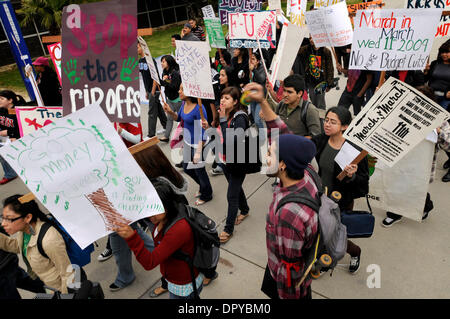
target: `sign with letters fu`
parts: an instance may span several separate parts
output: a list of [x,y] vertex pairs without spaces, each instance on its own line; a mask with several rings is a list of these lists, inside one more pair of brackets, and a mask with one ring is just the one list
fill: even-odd
[[105,112],[110,120],[114,122],[140,122],[139,61],[137,55],[137,0],[112,0],[103,2],[83,4],[79,5],[74,4],[64,7],[62,15],[62,88],[64,116],[72,113],[90,104],[99,104]]
[[428,135],[434,129],[439,126],[449,117],[449,113],[436,103],[412,87],[397,79],[390,77],[385,83],[375,94],[368,103],[353,121],[345,132],[344,137],[370,153],[391,168]]

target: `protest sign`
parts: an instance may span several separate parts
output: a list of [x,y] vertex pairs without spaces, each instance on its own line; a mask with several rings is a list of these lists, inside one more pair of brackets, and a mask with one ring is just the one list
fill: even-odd
[[281,5],[281,0],[269,0],[268,2],[268,6],[269,10],[282,10]]
[[17,119],[18,120],[20,136],[22,137],[37,130],[38,129],[52,123],[56,119],[63,117],[63,107],[34,107],[18,106],[15,107]]
[[337,47],[344,46],[352,43],[353,35],[353,30],[345,2],[342,2],[337,4],[316,10],[306,12],[306,17],[307,25],[316,47],[318,48],[326,46]]
[[229,28],[230,47],[237,48],[257,48],[258,46],[257,40],[259,39],[261,47],[266,49],[275,48],[276,42],[276,21],[277,17],[275,9],[271,11],[254,12],[256,11],[241,13],[230,13],[228,19]]
[[228,24],[228,13],[242,12],[253,11],[258,11],[262,10],[262,5],[265,0],[219,0],[219,15],[222,24]]
[[112,122],[140,122],[138,59],[136,55],[137,41],[137,4],[136,0],[131,1],[119,0],[68,6],[63,8],[62,23],[62,88],[64,116],[91,104],[99,104]]
[[346,3],[345,2],[344,0],[315,0],[314,3],[314,8],[321,8],[326,7],[337,4],[338,3],[342,2]]
[[289,75],[295,60],[297,56],[298,51],[304,38],[308,35],[308,31],[306,28],[302,28],[296,25],[286,22],[283,26],[280,37],[276,54],[272,61],[271,70],[271,82],[273,83],[277,80],[283,80]]
[[429,188],[429,183],[435,144],[427,140],[423,140],[400,160],[394,167],[390,168],[381,161],[377,161],[374,165],[374,172],[369,181],[369,195],[370,202],[373,206],[405,217],[417,221],[421,221],[422,219],[426,196]]
[[350,69],[364,69],[378,71],[401,70],[422,70],[425,68],[435,35],[436,29],[443,10],[436,9],[418,10],[408,9],[379,9],[375,10],[358,10],[354,19],[354,23],[355,29],[353,39],[352,50],[350,58]]
[[160,86],[160,81],[158,72],[154,63],[153,58],[146,42],[140,35],[138,38],[138,42],[143,50],[145,57],[145,59],[149,68],[152,79],[155,80]]
[[91,105],[62,118],[56,119],[50,124],[0,149],[0,153],[8,162],[35,196],[56,218],[74,239],[80,247],[84,248],[96,240],[112,232],[115,222],[129,223],[164,212],[164,208],[153,186],[134,159],[102,110],[98,105]]
[[204,20],[206,31],[209,41],[211,47],[217,48],[221,48],[226,49],[226,44],[221,23],[219,18],[204,18]]
[[213,8],[212,5],[208,5],[202,8],[201,7],[204,18],[216,18],[215,13]]
[[348,11],[350,14],[354,14],[359,10],[367,10],[381,8],[385,5],[383,2],[383,0],[373,0],[375,1],[368,2],[364,2],[353,4],[351,4],[347,5]]
[[382,161],[388,166],[392,167],[430,133],[434,129],[439,126],[449,117],[449,113],[436,103],[405,83],[392,77],[391,76],[376,93],[353,121],[344,134],[345,138],[357,145]]
[[[440,0],[436,1],[422,0],[405,0],[405,8],[410,9],[426,9],[433,8],[446,10],[450,10],[450,0]],[[447,37],[450,35],[449,31],[450,27],[450,16],[441,16],[440,22],[437,29],[435,36],[438,37]]]
[[302,27],[306,25],[305,13],[306,11],[307,0],[289,0],[287,4],[288,8],[289,6],[288,14],[290,17],[290,22],[294,24]]
[[214,90],[211,80],[211,70],[209,58],[209,46],[207,43],[199,41],[188,41],[176,40],[176,49],[177,61],[179,65],[182,81],[184,93],[187,96],[213,100],[215,99]]
[[61,71],[61,56],[62,58],[61,52],[61,48],[62,46],[60,42],[58,43],[52,44],[47,46],[49,52],[57,74],[60,83],[62,86]]

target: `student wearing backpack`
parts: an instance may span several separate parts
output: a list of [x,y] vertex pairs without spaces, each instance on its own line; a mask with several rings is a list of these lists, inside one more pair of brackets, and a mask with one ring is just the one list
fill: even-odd
[[[343,106],[329,108],[325,116],[324,129],[325,133],[312,137],[312,141],[315,143],[317,150],[316,158],[319,168],[319,174],[323,184],[328,190],[328,194],[337,191],[341,193],[342,197],[338,203],[341,211],[353,209],[354,199],[364,197],[368,194],[369,182],[368,160],[366,156],[360,163],[347,165],[344,169],[346,173],[345,177],[341,182],[336,178],[342,171],[339,165],[334,161],[342,146],[346,141],[343,134],[350,124],[352,120],[351,112]],[[347,252],[351,257],[349,272],[354,274],[359,270],[361,250],[360,247],[348,240],[347,245]],[[357,146],[352,144],[352,146],[361,151]]]
[[69,257],[67,253],[65,241],[60,233],[54,227],[50,227],[43,238],[42,245],[45,252],[49,258],[44,257],[39,251],[37,245],[38,236],[42,227],[46,223],[51,223],[47,217],[39,208],[36,202],[33,200],[23,204],[18,199],[23,195],[13,195],[4,200],[2,219],[1,225],[9,235],[20,233],[16,238],[12,238],[0,233],[0,249],[11,253],[22,254],[23,259],[27,267],[27,271],[33,280],[37,277],[44,282],[44,284],[63,293],[68,293],[68,284],[72,277],[75,278]]
[[289,134],[282,134],[277,142],[273,142],[270,146],[267,158],[268,172],[268,177],[278,177],[281,183],[274,188],[273,200],[266,218],[266,241],[268,257],[268,261],[261,290],[272,299],[311,299],[311,279],[305,280],[298,288],[297,286],[303,275],[305,267],[304,251],[309,249],[313,246],[318,230],[318,215],[313,209],[306,205],[290,201],[277,210],[279,202],[288,195],[295,193],[308,193],[313,199],[318,194],[318,190],[311,175],[305,168],[310,167],[310,163],[316,152],[315,144],[305,137]]
[[[162,276],[167,280],[170,299],[193,299],[196,297],[192,283],[191,270],[189,266],[185,261],[175,258],[174,253],[180,250],[186,253],[193,259],[194,253],[194,234],[187,220],[183,218],[177,221],[168,229],[165,228],[173,223],[179,214],[178,207],[176,202],[175,195],[171,187],[164,183],[155,182],[154,186],[164,206],[165,211],[161,214],[155,215],[149,218],[154,227],[152,234],[155,244],[155,249],[151,252],[145,248],[143,240],[139,236],[136,231],[126,224],[117,224],[116,232],[125,239],[128,245],[135,255],[140,264],[147,270],[151,270],[159,265]],[[196,267],[193,268],[198,295],[201,291],[203,286],[203,276]]]

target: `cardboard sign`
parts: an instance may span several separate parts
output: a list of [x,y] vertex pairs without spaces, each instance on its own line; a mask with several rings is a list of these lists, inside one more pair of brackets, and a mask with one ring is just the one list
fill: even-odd
[[216,48],[221,48],[226,49],[225,35],[224,37],[222,26],[219,18],[204,18],[204,20],[206,31],[209,41],[211,47]]
[[427,63],[428,57],[432,48],[435,33],[443,10],[435,9],[420,10],[404,9],[379,9],[375,10],[361,10],[357,11],[354,21],[355,28],[349,69],[364,69],[378,71],[401,70],[423,70]]
[[152,79],[158,83],[160,86],[160,81],[158,72],[154,63],[151,53],[145,40],[140,36],[139,35],[138,40],[138,41],[140,45],[143,50],[145,57],[145,59],[149,68]]
[[237,48],[258,48],[257,40],[259,40],[261,47],[266,49],[271,48],[275,48],[276,42],[276,21],[277,17],[275,9],[271,11],[266,11],[258,12],[254,11],[242,13],[230,13],[228,18],[229,26],[230,47]]
[[370,153],[391,168],[419,143],[434,129],[439,126],[449,117],[449,113],[436,103],[405,83],[392,77],[391,76],[375,94],[368,103],[353,121],[350,126],[345,132],[344,137]]
[[242,12],[253,11],[258,11],[262,10],[262,5],[265,0],[219,0],[219,15],[222,24],[228,24],[228,13]]
[[342,2],[337,4],[320,9],[306,12],[306,19],[308,28],[317,48],[326,46],[337,47],[344,46],[352,43],[353,35],[353,30],[345,2]]
[[18,106],[15,107],[17,119],[18,120],[20,136],[22,137],[29,134],[34,132],[40,128],[52,123],[56,119],[63,117],[63,107],[32,107]]
[[204,18],[216,18],[215,13],[213,8],[212,5],[208,5],[204,7],[202,7],[202,10]]
[[127,224],[146,217],[162,213],[164,208],[153,186],[134,159],[100,107],[96,105],[91,105],[65,117],[57,119],[49,125],[10,144],[0,148],[0,153],[8,162],[35,196],[56,218],[74,239],[81,249],[112,232],[116,220]]
[[61,52],[62,46],[60,42],[58,43],[52,44],[47,46],[48,49],[58,77],[60,83],[62,86],[61,71],[61,60],[62,56]]
[[[430,0],[405,0],[405,8],[410,9],[428,9],[433,8],[446,10],[450,10],[450,0],[428,1]],[[450,35],[449,31],[450,27],[450,16],[442,16],[436,32],[435,36],[439,38],[443,37],[447,37]]]
[[111,0],[111,1],[68,6],[63,9],[62,20],[62,67],[63,71],[62,80],[62,88],[64,115],[70,114],[90,104],[99,104],[112,122],[140,122],[139,85],[139,60],[136,53],[137,43],[137,1]]
[[315,0],[314,3],[314,8],[320,8],[327,7],[333,5],[334,5],[341,2],[346,2],[343,0]]
[[290,18],[291,23],[303,27],[306,25],[306,20],[305,16],[307,3],[307,0],[289,0],[287,4],[289,8],[288,10]]
[[283,80],[289,75],[293,65],[297,56],[298,51],[304,38],[308,35],[308,30],[287,22],[283,26],[276,54],[272,61],[271,70],[272,70],[271,77],[271,82],[273,83],[277,80]]
[[210,49],[207,43],[199,41],[188,41],[176,40],[176,49],[177,61],[179,65],[182,81],[184,93],[187,96],[213,100],[215,99],[214,90],[211,80],[211,69],[209,57],[209,53]]

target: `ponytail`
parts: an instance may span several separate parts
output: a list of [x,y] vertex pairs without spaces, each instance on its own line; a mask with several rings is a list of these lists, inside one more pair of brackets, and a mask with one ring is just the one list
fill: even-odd
[[35,200],[30,201],[25,203],[21,203],[18,199],[24,195],[16,194],[5,199],[3,203],[3,207],[8,207],[16,213],[20,214],[21,217],[25,217],[29,214],[33,215],[32,216],[31,222],[36,222],[38,218],[40,221],[52,223],[47,216],[47,215],[42,212],[39,207]]

